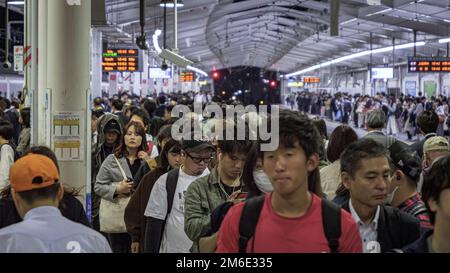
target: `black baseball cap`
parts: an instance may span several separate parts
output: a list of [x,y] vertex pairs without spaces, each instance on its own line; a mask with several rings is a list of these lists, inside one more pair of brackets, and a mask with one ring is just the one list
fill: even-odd
[[121,135],[121,128],[118,122],[118,121],[113,119],[113,120],[108,121],[106,125],[105,126],[104,131],[105,133],[110,132],[115,132],[119,135]]
[[216,150],[215,149],[214,145],[211,142],[202,140],[183,140],[182,143],[182,149],[191,152],[199,152],[204,150],[209,149],[212,151]]
[[416,151],[412,150],[408,145],[400,141],[395,141],[389,148],[390,157],[392,161],[392,163],[406,175],[412,179],[413,181],[417,181],[420,177],[421,169],[421,161],[419,156],[418,156]]

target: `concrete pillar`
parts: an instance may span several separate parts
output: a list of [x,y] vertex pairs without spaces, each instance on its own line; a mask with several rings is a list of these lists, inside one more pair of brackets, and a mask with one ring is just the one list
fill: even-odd
[[[90,188],[90,169],[88,165],[90,160],[90,121],[90,104],[88,100],[90,87],[90,38],[91,16],[91,2],[87,0],[81,0],[79,5],[75,4],[69,5],[70,1],[48,1],[48,8],[47,47],[48,51],[47,60],[47,87],[52,90],[51,104],[53,117],[52,126],[52,147],[60,159],[61,181],[67,185],[81,190],[82,201],[89,200]],[[58,128],[55,115],[60,114],[59,119],[63,120],[62,113],[67,113],[67,119],[78,121],[78,126],[73,126],[69,129],[65,128],[64,135],[69,134],[71,139],[79,138],[79,146],[75,140],[75,145],[78,149],[79,159],[62,159],[56,148],[58,134],[54,128]],[[69,143],[59,140],[65,145],[74,143]],[[73,153],[77,154],[76,147]]]
[[143,58],[143,71],[141,74],[141,95],[145,97],[146,96],[148,95],[149,91],[148,92],[149,84],[149,61],[148,54],[145,52],[144,51]]
[[102,96],[102,32],[95,28],[91,29],[91,92],[93,98]]
[[48,89],[47,84],[47,64],[48,50],[47,46],[48,38],[47,32],[48,22],[48,0],[39,1],[39,7],[38,11],[39,17],[38,24],[38,32],[39,40],[38,47],[39,51],[38,78],[38,85],[37,92],[34,92],[33,111],[33,121],[38,126],[32,126],[32,130],[35,134],[36,137],[32,139],[32,144],[38,145],[51,146],[51,134],[50,130],[51,110],[50,104],[51,90]]
[[[29,30],[31,24],[30,19],[30,14],[31,8],[30,1],[32,0],[25,0],[24,11],[24,62],[27,56],[26,51],[27,49],[30,45],[31,30]],[[27,94],[23,94],[25,97],[25,106],[29,107],[31,103],[29,94],[30,82],[30,65],[25,65],[25,62],[24,64],[24,92],[28,92]]]
[[38,23],[43,18],[39,18],[39,6],[45,6],[45,4],[37,1],[31,1],[31,0],[26,3],[27,16],[26,14],[27,23],[26,28],[27,34],[27,38],[25,50],[25,59],[28,63],[25,70],[26,86],[28,93],[28,98],[26,101],[26,105],[32,107],[31,122],[32,127],[30,144],[34,145],[39,143],[39,134],[37,129],[40,125],[38,121],[39,119],[38,100],[39,102],[38,93],[38,51],[39,46],[38,43],[38,38],[39,34]]

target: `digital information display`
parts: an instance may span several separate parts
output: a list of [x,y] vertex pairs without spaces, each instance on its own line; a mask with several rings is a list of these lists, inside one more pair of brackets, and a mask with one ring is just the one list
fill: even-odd
[[180,75],[180,81],[183,82],[193,82],[195,80],[194,73],[192,72],[182,72]]
[[102,59],[102,70],[105,72],[136,72],[141,71],[140,66],[139,67],[140,61],[139,50],[135,49],[109,49],[105,51],[107,52],[103,52]]
[[408,58],[408,72],[450,72],[450,58],[442,57],[412,57]]
[[304,77],[303,80],[304,83],[320,83],[320,78],[318,77]]

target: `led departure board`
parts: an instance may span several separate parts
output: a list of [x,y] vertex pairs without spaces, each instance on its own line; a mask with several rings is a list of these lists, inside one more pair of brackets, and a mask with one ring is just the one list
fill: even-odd
[[180,75],[180,81],[183,82],[193,82],[195,80],[194,73],[192,72],[182,72]]
[[304,83],[320,83],[320,78],[318,77],[304,77],[303,80]]
[[102,68],[104,72],[134,72],[141,71],[140,66],[139,67],[140,61],[139,50],[135,49],[125,49],[107,49],[106,52],[103,52],[102,61]]
[[444,57],[411,57],[409,58],[408,59],[408,72],[423,72],[427,73],[438,72],[443,72],[447,73],[450,72],[450,58]]

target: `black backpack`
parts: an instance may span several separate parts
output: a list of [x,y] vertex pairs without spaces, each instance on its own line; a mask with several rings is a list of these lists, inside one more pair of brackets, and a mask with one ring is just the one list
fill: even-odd
[[167,207],[167,212],[166,217],[164,221],[166,221],[171,210],[173,205],[173,201],[177,184],[179,175],[179,167],[168,172],[168,174],[166,182],[167,202],[168,206]]
[[[256,227],[263,205],[264,205],[265,195],[263,195],[246,200],[240,220],[239,229],[239,253],[246,253],[248,242],[254,235]],[[337,253],[339,248],[339,239],[341,235],[341,208],[337,205],[327,200],[323,199],[321,203],[322,211],[323,228],[331,251],[331,253]]]

